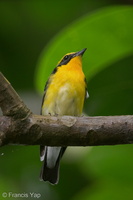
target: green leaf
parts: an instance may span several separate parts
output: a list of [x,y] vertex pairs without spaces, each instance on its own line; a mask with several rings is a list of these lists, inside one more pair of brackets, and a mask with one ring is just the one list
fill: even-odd
[[85,53],[83,63],[83,69],[88,81],[91,78],[103,69],[108,67],[113,63],[133,53],[133,28],[132,24],[133,14],[133,7],[125,6],[114,6],[112,7],[107,7],[96,12],[87,15],[73,23],[69,26],[60,32],[47,46],[42,53],[36,71],[36,87],[39,91],[43,92],[44,85],[49,76],[53,69],[64,54],[71,52],[80,50],[86,47],[88,48],[88,51]]

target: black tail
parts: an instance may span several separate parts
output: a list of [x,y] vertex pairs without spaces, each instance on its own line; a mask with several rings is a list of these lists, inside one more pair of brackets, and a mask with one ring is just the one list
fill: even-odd
[[59,173],[59,163],[60,162],[56,163],[55,167],[51,169],[47,167],[46,162],[45,164],[45,160],[44,162],[41,170],[40,176],[40,180],[48,181],[52,184],[57,184],[58,183]]
[[47,165],[47,152],[45,152],[45,156],[43,165],[41,171],[40,176],[40,180],[48,181],[52,184],[57,184],[59,179],[59,174],[60,160],[63,155],[65,151],[66,147],[62,147],[58,158],[56,162],[56,166],[55,164],[54,168],[48,168]]

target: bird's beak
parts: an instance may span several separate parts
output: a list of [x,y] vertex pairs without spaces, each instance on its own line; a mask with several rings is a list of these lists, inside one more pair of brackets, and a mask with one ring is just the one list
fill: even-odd
[[84,48],[84,49],[73,54],[73,57],[79,56],[83,56],[84,53],[87,49],[88,48]]

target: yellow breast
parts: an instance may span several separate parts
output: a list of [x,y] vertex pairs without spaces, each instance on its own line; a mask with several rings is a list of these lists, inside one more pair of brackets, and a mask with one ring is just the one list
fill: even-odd
[[59,115],[70,115],[77,116],[81,115],[83,107],[85,95],[85,87],[86,87],[84,74],[82,70],[82,66],[80,66],[80,62],[78,63],[70,63],[70,65],[64,65],[58,68],[57,72],[50,77],[50,83],[47,89],[42,108],[42,114],[45,115],[51,114],[52,115],[58,114]]

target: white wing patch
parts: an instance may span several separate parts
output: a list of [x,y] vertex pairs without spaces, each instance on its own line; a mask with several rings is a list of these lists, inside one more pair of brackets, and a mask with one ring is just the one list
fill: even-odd
[[89,98],[89,94],[87,90],[86,93],[86,98]]

